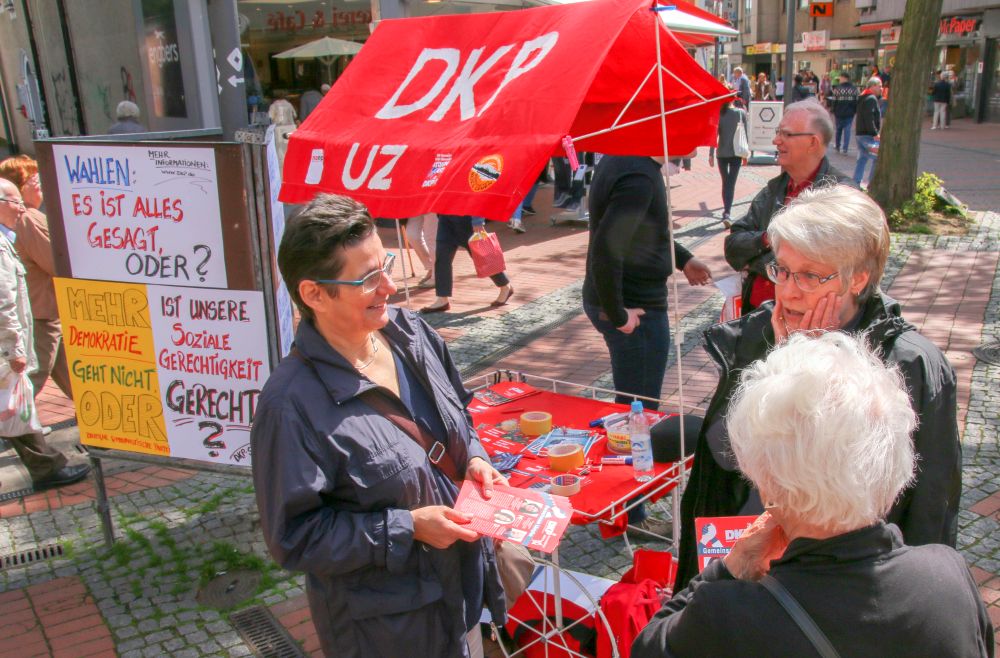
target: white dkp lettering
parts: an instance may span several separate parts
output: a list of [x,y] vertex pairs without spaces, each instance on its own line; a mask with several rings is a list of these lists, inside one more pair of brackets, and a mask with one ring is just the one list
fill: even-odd
[[[453,48],[423,49],[405,79],[387,103],[374,115],[378,119],[396,119],[412,114],[429,106],[441,93],[450,82],[452,86],[428,119],[432,121],[441,121],[457,101],[459,100],[460,120],[464,121],[483,114],[494,102],[500,93],[510,82],[538,66],[559,40],[559,32],[551,32],[523,43],[513,59],[502,80],[485,103],[476,111],[475,86],[486,73],[514,48],[516,44],[502,45],[480,64],[480,60],[485,48],[475,49],[469,54],[461,71],[453,81],[461,60],[461,51]],[[405,91],[426,65],[436,59],[445,63],[445,68],[431,87],[416,101],[400,105],[399,101]]]
[[[370,149],[364,166],[359,176],[355,177],[352,173],[354,160],[360,147],[360,143],[353,143],[347,157],[342,174],[342,181],[345,188],[349,190],[357,190],[367,181],[367,188],[374,190],[389,190],[392,180],[389,175],[399,159],[408,147],[404,145],[372,145]],[[370,173],[376,157],[380,153],[391,158],[369,179]]]

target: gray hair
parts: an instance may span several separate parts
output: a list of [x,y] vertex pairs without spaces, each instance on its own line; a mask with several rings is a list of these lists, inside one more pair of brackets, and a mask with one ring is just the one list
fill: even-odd
[[833,138],[835,129],[833,121],[829,112],[814,98],[808,98],[789,104],[784,111],[785,115],[795,112],[805,112],[809,114],[809,122],[811,129],[815,131],[821,138],[824,145],[829,145]]
[[815,339],[798,333],[763,359],[745,369],[726,416],[732,448],[741,471],[756,485],[763,499],[790,516],[841,534],[883,520],[901,491],[914,479],[915,453],[911,435],[917,424],[903,377],[895,365],[883,363],[865,344],[865,338],[831,331]]
[[889,252],[890,244],[889,228],[883,211],[867,194],[845,185],[811,189],[804,192],[770,221],[768,235],[774,254],[786,243],[809,259],[836,267],[845,289],[856,272],[866,272],[870,280],[858,296],[859,301],[865,301],[878,290]]
[[878,76],[872,76],[867,82],[867,86],[869,88],[883,84],[883,81]]
[[116,112],[116,116],[119,120],[122,119],[131,118],[138,119],[140,115],[140,111],[137,104],[128,100],[124,100],[117,105]]

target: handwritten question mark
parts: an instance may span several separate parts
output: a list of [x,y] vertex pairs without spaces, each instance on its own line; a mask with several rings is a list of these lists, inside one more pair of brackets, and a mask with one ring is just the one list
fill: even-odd
[[198,425],[199,429],[203,430],[211,428],[213,431],[203,440],[203,444],[209,451],[209,456],[214,458],[219,456],[218,450],[224,450],[226,446],[225,442],[215,439],[223,434],[223,428],[220,423],[213,421],[201,421]]
[[193,249],[197,254],[200,250],[204,252],[204,257],[196,267],[195,270],[198,275],[201,282],[205,282],[205,277],[207,273],[207,264],[211,257],[211,249],[206,245],[198,244],[200,245],[195,245]]

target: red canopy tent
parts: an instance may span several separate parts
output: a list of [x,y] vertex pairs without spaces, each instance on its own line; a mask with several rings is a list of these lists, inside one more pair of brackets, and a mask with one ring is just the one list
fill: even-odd
[[[732,94],[689,56],[677,39],[659,21],[649,0],[597,0],[585,3],[499,13],[384,20],[321,104],[292,135],[285,161],[281,200],[290,203],[308,202],[318,191],[346,194],[366,204],[374,216],[405,217],[428,212],[477,215],[505,220],[533,183],[540,169],[566,136],[572,136],[576,150],[625,155],[662,155],[661,106],[665,112],[669,154],[679,156],[715,142],[719,104]],[[662,76],[656,76],[658,61],[662,63]]]

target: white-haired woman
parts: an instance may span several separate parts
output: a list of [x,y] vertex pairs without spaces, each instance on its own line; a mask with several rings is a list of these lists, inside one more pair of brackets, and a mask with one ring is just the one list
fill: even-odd
[[898,363],[905,377],[919,425],[913,436],[920,466],[917,476],[889,512],[888,520],[899,525],[908,544],[942,543],[954,546],[957,538],[957,517],[961,483],[961,454],[956,417],[956,384],[953,370],[942,352],[901,317],[899,304],[880,293],[879,284],[889,252],[889,233],[883,212],[867,195],[843,185],[808,191],[772,219],[767,234],[776,260],[768,266],[768,277],[775,283],[776,300],[736,320],[711,327],[706,333],[706,349],[721,367],[721,379],[709,407],[696,444],[692,474],[682,500],[680,563],[674,590],[682,589],[697,572],[694,518],[758,513],[763,510],[760,498],[741,473],[728,443],[734,422],[727,417],[728,403],[742,370],[765,356],[769,350],[793,333],[837,330],[864,335],[888,363]]
[[[673,597],[634,641],[632,658],[672,656],[924,656],[947,657],[994,656],[993,628],[963,556],[943,545],[906,546],[899,528],[883,521],[900,492],[913,480],[916,459],[910,436],[917,422],[902,374],[896,365],[882,363],[861,338],[833,331],[815,339],[800,334],[744,370],[730,404],[731,446],[740,468],[768,502],[768,510],[739,538],[728,557],[710,563],[703,573]],[[782,589],[818,629],[812,640],[779,599]],[[836,653],[818,652],[824,639]]]

